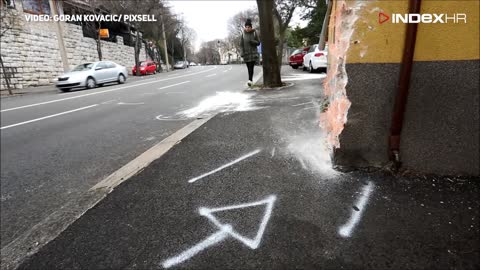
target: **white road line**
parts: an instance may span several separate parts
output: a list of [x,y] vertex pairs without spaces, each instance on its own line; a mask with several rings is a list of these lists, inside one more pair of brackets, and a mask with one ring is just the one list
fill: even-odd
[[109,92],[116,91],[124,89],[138,86],[147,84],[160,82],[170,80],[202,73],[208,72],[217,68],[218,67],[214,67],[211,69],[202,71],[195,73],[177,76],[178,77],[169,78],[158,80],[145,82],[133,85],[129,85],[117,88],[101,91],[71,97],[59,99],[43,102],[33,104],[17,107],[1,110],[0,112],[4,112],[16,110],[26,108],[42,105],[58,102],[73,99],[104,93]]
[[214,170],[197,177],[193,178],[188,181],[190,183],[192,183],[200,179],[215,173],[219,171],[235,164],[260,152],[262,151],[259,149],[258,149],[254,151],[237,159],[218,168]]
[[186,81],[184,82],[183,82],[171,85],[158,88],[159,90],[168,88],[183,84],[188,83],[191,81]]
[[78,111],[83,110],[94,107],[99,105],[100,104],[95,104],[93,105],[92,105],[76,109],[60,113],[43,117],[27,121],[19,123],[6,126],[0,128],[0,130],[1,130],[9,128],[26,124],[39,121],[50,118],[66,114]]
[[373,190],[374,185],[372,182],[368,182],[368,184],[363,187],[362,190],[362,195],[358,201],[357,200],[356,206],[358,210],[352,210],[352,214],[348,222],[339,228],[338,232],[341,236],[345,238],[350,237],[353,230],[360,220],[361,215],[364,211],[369,198]]
[[209,77],[217,75],[215,74],[210,74],[212,75],[208,75],[205,77]]

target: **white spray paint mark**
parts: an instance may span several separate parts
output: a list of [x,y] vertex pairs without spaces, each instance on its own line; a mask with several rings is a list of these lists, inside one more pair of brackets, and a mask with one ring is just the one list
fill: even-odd
[[205,76],[208,77],[216,76],[216,74],[211,74],[209,75]]
[[352,210],[352,213],[350,218],[348,222],[339,228],[338,232],[340,236],[341,236],[345,238],[350,237],[353,230],[360,220],[361,216],[364,211],[370,196],[373,190],[374,186],[375,185],[371,182],[367,182],[369,183],[363,187],[362,190],[362,194],[358,201],[357,201],[355,205],[359,210]]
[[93,104],[95,105],[92,105],[76,109],[60,113],[43,117],[34,119],[27,121],[2,127],[0,129],[1,130],[13,127],[35,122],[58,116],[67,114],[83,110],[98,106],[98,104]]
[[253,102],[251,99],[252,95],[244,93],[224,92],[217,92],[215,96],[208,97],[200,102],[196,107],[186,110],[182,111],[177,114],[192,118],[211,113],[216,112],[241,111],[246,111],[260,109],[254,106],[253,107]]
[[230,235],[224,230],[219,230],[201,242],[197,244],[191,248],[174,257],[169,258],[162,263],[163,268],[169,268],[185,261],[196,255],[203,250],[218,243],[222,241]]
[[271,152],[271,157],[273,158],[275,154],[275,148],[274,146]]
[[239,158],[220,167],[214,170],[197,177],[188,180],[189,183],[192,183],[198,180],[215,173],[226,168],[235,164],[243,160],[259,153],[260,151],[261,153],[261,149],[258,149],[245,155]]
[[[216,226],[218,230],[204,240],[176,256],[169,258],[161,263],[164,268],[169,268],[185,261],[191,258],[199,253],[203,250],[220,242],[230,236],[236,239],[252,249],[257,249],[259,246],[272,212],[274,203],[276,200],[276,195],[269,195],[266,199],[255,202],[216,208],[199,207],[199,214],[208,218],[210,222]],[[246,237],[235,231],[230,224],[222,224],[212,213],[258,206],[261,206],[265,204],[265,212],[256,235],[253,239]]]

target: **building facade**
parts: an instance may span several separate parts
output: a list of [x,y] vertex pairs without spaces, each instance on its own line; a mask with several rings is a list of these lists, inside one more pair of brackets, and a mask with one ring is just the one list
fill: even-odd
[[[382,167],[392,162],[399,164],[404,169],[426,173],[453,175],[480,175],[479,142],[479,62],[479,1],[420,1],[416,0],[402,1],[349,1],[333,0],[330,16],[328,40],[329,48],[329,69],[325,83],[325,93],[329,98],[329,107],[321,116],[321,126],[327,130],[330,143],[334,149],[333,158],[336,165],[350,167]],[[417,12],[412,12],[415,3],[419,4]],[[443,21],[427,20],[441,16]],[[427,14],[420,18],[418,14]]]

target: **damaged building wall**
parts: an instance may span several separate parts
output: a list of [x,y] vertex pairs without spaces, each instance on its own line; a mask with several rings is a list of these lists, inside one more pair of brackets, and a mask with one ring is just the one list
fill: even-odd
[[[479,50],[478,40],[479,32],[479,1],[422,1],[421,13],[467,13],[467,23],[419,24],[412,75],[401,140],[400,153],[403,168],[427,173],[473,175],[479,175]],[[329,30],[329,69],[325,85],[330,104],[328,110],[321,116],[320,123],[329,133],[329,140],[334,150],[333,158],[336,165],[350,167],[382,167],[389,163],[388,145],[394,100],[396,95],[406,30],[406,23],[394,24],[390,21],[379,23],[379,12],[408,14],[408,1],[353,1],[334,1]]]
[[[66,51],[67,59],[67,66],[71,68],[83,62],[98,61],[98,55],[95,39],[84,37],[81,26],[68,23],[60,22],[63,35],[63,42],[58,41],[57,33],[58,29],[56,23],[52,21],[42,22],[26,22],[25,15],[21,2],[17,1],[16,9],[1,8],[5,15],[2,21],[2,31],[8,28],[4,33],[0,41],[1,50],[0,51],[12,88],[21,89],[27,87],[49,85],[64,71],[64,64],[62,60],[60,45]],[[110,60],[127,67],[127,71],[135,64],[134,47],[123,45],[123,37],[117,37],[117,42],[101,41],[103,60]],[[2,90],[7,90],[4,76],[1,71],[0,85]],[[142,42],[139,60],[145,60],[145,47]]]

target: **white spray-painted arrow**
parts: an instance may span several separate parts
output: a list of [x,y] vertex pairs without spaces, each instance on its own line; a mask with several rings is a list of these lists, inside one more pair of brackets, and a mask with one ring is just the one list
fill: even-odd
[[[209,219],[219,230],[202,241],[190,248],[184,251],[177,256],[171,257],[162,262],[163,268],[168,268],[183,262],[194,256],[203,250],[220,242],[230,236],[238,240],[250,248],[255,249],[259,247],[263,235],[266,227],[271,215],[274,203],[276,199],[276,195],[271,195],[262,200],[254,202],[217,208],[211,208],[201,207],[199,210],[199,214]],[[266,208],[258,230],[256,236],[252,239],[244,236],[235,231],[230,224],[222,224],[212,213],[218,212],[251,207],[259,206],[264,204]]]

